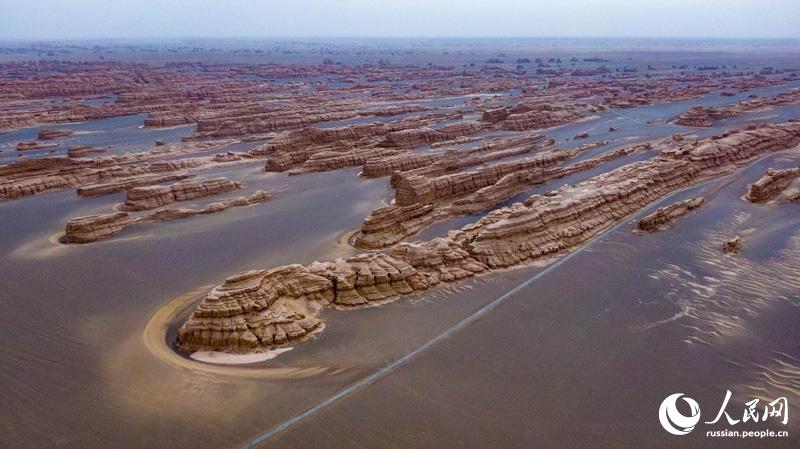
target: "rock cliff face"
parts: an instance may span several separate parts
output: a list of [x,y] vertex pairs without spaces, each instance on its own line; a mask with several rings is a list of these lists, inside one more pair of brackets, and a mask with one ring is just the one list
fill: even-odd
[[543,111],[533,111],[517,114],[510,114],[502,123],[502,129],[507,130],[520,131],[541,129],[564,125],[581,119],[584,116],[578,112],[570,110],[558,110],[550,111],[547,110]]
[[[417,203],[432,203],[438,200],[460,196],[497,183],[500,179],[509,174],[553,166],[579,154],[585,148],[555,151],[546,151],[533,156],[511,161],[487,165],[477,169],[462,172],[443,174],[439,176],[429,176],[439,170],[446,173],[454,171],[452,167],[442,168],[441,161],[435,164],[425,173],[413,171],[400,174],[395,182],[396,188],[395,204],[399,206],[405,206]],[[458,162],[458,168],[479,164]],[[486,158],[482,157],[480,162],[485,162]]]
[[121,231],[129,225],[135,223],[141,223],[155,222],[185,218],[197,215],[207,215],[222,212],[232,207],[241,207],[254,205],[270,200],[273,196],[268,192],[259,190],[248,196],[241,196],[229,201],[210,203],[202,211],[189,208],[180,208],[176,209],[164,208],[144,216],[134,216],[124,212],[87,216],[70,219],[66,226],[66,243],[89,243],[104,239]]
[[198,171],[214,167],[250,163],[251,159],[246,158],[230,161],[217,161],[215,157],[206,155],[176,159],[166,159],[172,156],[209,151],[232,144],[234,141],[225,140],[213,142],[200,142],[149,151],[108,156],[72,158],[68,157],[53,157],[18,160],[11,164],[0,166],[0,201],[11,200],[44,192],[71,187],[93,186],[99,184],[112,184],[118,181],[124,184],[137,185],[137,178],[145,179],[154,175],[181,172],[188,170]]
[[137,221],[137,219],[124,212],[120,212],[110,214],[86,216],[74,218],[69,220],[66,226],[66,239],[67,243],[89,243],[106,238],[120,231],[133,222]]
[[392,132],[386,135],[382,145],[388,147],[412,148],[424,145],[428,145],[455,140],[459,138],[474,135],[484,130],[484,125],[478,122],[463,121],[457,123],[444,125],[437,128],[432,128],[426,127]]
[[794,180],[800,178],[800,167],[796,168],[780,170],[769,169],[764,177],[761,178],[749,186],[748,192],[745,196],[745,200],[755,203],[765,203],[773,199],[790,186]]
[[[575,185],[567,185],[545,195],[534,195],[525,202],[491,212],[481,219],[457,231],[451,231],[448,236],[416,244],[402,243],[391,250],[391,254],[365,254],[352,258],[323,263],[316,262],[308,266],[292,265],[265,271],[249,272],[233,278],[210,292],[179,330],[178,345],[186,351],[201,349],[247,351],[271,347],[289,340],[275,338],[263,323],[272,323],[275,319],[262,317],[279,315],[282,323],[293,323],[296,339],[307,335],[307,316],[291,315],[285,303],[316,301],[322,304],[358,305],[377,300],[386,300],[414,291],[424,290],[441,282],[452,282],[493,269],[516,266],[569,250],[583,243],[625,217],[672,192],[731,172],[766,153],[787,149],[800,144],[800,121],[740,131],[662,151],[660,155],[649,160],[633,162]],[[313,330],[318,324],[308,326]]]
[[59,146],[58,142],[31,141],[32,142],[21,142],[17,144],[16,150],[21,152],[24,151],[37,150],[51,148],[55,148]]
[[[560,166],[547,163],[543,166],[532,166],[527,158],[507,163],[513,169],[488,186],[479,188],[481,184],[472,185],[455,195],[432,199],[429,203],[418,202],[407,205],[395,205],[379,208],[366,218],[354,242],[356,246],[365,249],[378,249],[388,247],[442,219],[452,216],[477,213],[496,206],[509,199],[516,194],[539,184],[587,169],[616,158],[630,154],[640,149],[649,149],[650,145],[642,145],[614,150],[597,157],[588,159],[566,166]],[[606,142],[598,142],[570,150],[562,150],[562,157],[572,156]],[[416,171],[414,176],[422,176],[418,173],[438,174],[442,172],[438,163]],[[547,161],[551,152],[545,152],[538,155]],[[395,174],[400,180],[406,174]],[[461,164],[454,164],[454,169],[461,168]],[[491,167],[484,167],[476,171],[480,172]],[[494,154],[504,153],[511,150],[494,152]],[[471,158],[465,157],[460,161],[469,161]],[[474,174],[475,170],[461,173]]]
[[653,213],[639,220],[633,232],[648,233],[665,229],[680,218],[688,214],[702,205],[704,201],[704,197],[697,197],[677,202],[660,208]]
[[241,183],[224,178],[218,178],[202,181],[185,181],[166,186],[156,185],[133,188],[127,191],[126,199],[124,205],[125,209],[131,211],[149,210],[165,206],[178,201],[185,201],[236,190],[241,188]]
[[75,132],[67,129],[41,129],[38,133],[38,140],[52,140],[64,137],[67,137],[75,134]]
[[[453,150],[441,149],[422,154],[406,153],[388,157],[368,159],[364,164],[363,176],[372,178],[390,175],[397,171],[428,176],[447,173],[463,168],[479,165],[483,163],[514,156],[530,153],[552,144],[551,140],[546,141],[542,146],[536,145],[545,138],[539,134],[524,134],[519,136],[507,137],[498,137],[474,148],[468,149]],[[393,183],[399,178],[393,178]]]
[[78,196],[86,198],[99,196],[122,192],[134,188],[176,181],[184,180],[192,177],[192,175],[181,173],[176,174],[158,175],[151,175],[127,179],[123,179],[105,183],[92,184],[80,187],[76,189]]
[[73,158],[84,157],[89,156],[93,154],[103,153],[107,150],[103,148],[95,148],[88,146],[73,145],[68,148],[67,154],[69,158]]

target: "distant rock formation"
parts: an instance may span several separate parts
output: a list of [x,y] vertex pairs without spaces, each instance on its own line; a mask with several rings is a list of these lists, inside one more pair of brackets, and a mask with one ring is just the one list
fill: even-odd
[[41,129],[38,133],[38,140],[52,140],[60,138],[74,135],[75,133],[74,131],[66,129]]

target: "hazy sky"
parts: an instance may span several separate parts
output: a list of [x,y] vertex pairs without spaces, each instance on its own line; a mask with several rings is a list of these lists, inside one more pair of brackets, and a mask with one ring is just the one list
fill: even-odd
[[158,37],[312,37],[421,36],[431,37],[474,36],[531,37],[549,36],[558,37],[757,37],[764,38],[783,37],[800,38],[800,0],[423,0],[159,0],[0,0],[0,39],[16,39]]

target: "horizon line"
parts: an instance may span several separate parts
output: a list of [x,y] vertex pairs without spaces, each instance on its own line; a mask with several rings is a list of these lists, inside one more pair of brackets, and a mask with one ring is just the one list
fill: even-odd
[[412,35],[402,36],[358,35],[339,36],[265,35],[217,36],[184,35],[186,36],[148,36],[90,37],[0,37],[0,42],[8,42],[12,41],[33,43],[42,42],[97,41],[130,40],[175,40],[188,39],[211,40],[244,40],[253,39],[274,40],[323,39],[336,40],[352,39],[375,40],[404,40],[417,39],[432,40],[439,39],[446,40],[467,39],[484,40],[497,39],[501,40],[528,39],[550,39],[607,40],[709,40],[732,41],[744,40],[759,41],[772,41],[779,40],[800,41],[800,36],[743,36],[739,37],[723,36],[595,36],[588,35],[558,36],[501,36],[479,35],[472,36],[442,35]]

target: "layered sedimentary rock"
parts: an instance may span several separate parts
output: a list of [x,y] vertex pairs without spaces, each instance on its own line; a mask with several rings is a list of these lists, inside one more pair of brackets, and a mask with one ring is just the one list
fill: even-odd
[[378,147],[374,148],[354,149],[350,151],[342,152],[320,152],[313,155],[298,168],[293,169],[289,171],[289,175],[312,172],[318,172],[329,171],[338,169],[363,165],[367,160],[392,156],[398,154],[398,150],[389,148]]
[[754,203],[765,203],[773,199],[790,186],[794,180],[800,178],[800,167],[782,170],[768,169],[765,175],[754,183],[749,185],[748,192],[745,196],[745,199]]
[[[457,164],[455,168],[446,166],[441,161],[423,172],[413,171],[402,173],[398,176],[395,184],[397,189],[395,197],[395,204],[403,206],[419,203],[430,203],[439,200],[463,195],[494,184],[508,174],[552,166],[562,162],[597,144],[590,146],[568,150],[548,151],[533,156],[507,162],[500,162],[469,171],[450,173],[456,169],[485,162],[485,156],[479,158],[479,162],[474,164],[470,162],[463,163],[458,157],[454,158]],[[437,176],[438,173],[448,173]]]
[[518,114],[510,114],[502,123],[502,129],[506,130],[521,131],[541,129],[564,125],[582,119],[583,115],[576,111],[570,110],[548,110],[540,111],[537,110]]
[[702,205],[704,201],[704,197],[697,197],[681,201],[676,202],[667,206],[657,209],[654,213],[650,214],[638,221],[634,232],[647,233],[665,229],[680,218],[688,214]]
[[21,142],[16,146],[17,151],[24,151],[44,149],[50,148],[54,148],[59,146],[59,142],[50,142],[34,141],[29,142]]
[[69,220],[66,226],[66,239],[67,243],[88,243],[103,239],[119,232],[137,219],[124,212],[117,213],[86,216],[74,218]]
[[465,121],[457,123],[444,125],[437,128],[426,127],[413,129],[409,129],[392,132],[386,135],[382,145],[388,147],[414,148],[419,146],[455,140],[462,137],[474,135],[484,130],[484,125],[478,122]]
[[38,133],[38,140],[52,140],[64,137],[67,137],[75,134],[75,132],[67,129],[41,129]]
[[728,105],[716,107],[695,107],[677,117],[673,122],[679,125],[694,127],[711,127],[716,121],[724,119],[737,117],[744,114],[761,111],[777,106],[793,104],[800,104],[800,89],[796,89],[782,93],[772,97],[759,97],[746,100]]
[[[571,249],[595,236],[623,218],[674,191],[726,174],[766,153],[787,149],[800,143],[800,121],[748,129],[662,151],[660,155],[649,160],[633,162],[575,185],[567,185],[545,195],[535,195],[524,202],[493,211],[481,219],[447,236],[417,244],[401,243],[388,254],[371,254],[304,266],[292,265],[271,270],[246,273],[214,289],[198,306],[178,332],[178,345],[185,350],[208,349],[234,351],[258,350],[280,344],[275,338],[260,339],[255,331],[262,328],[260,318],[271,312],[303,328],[299,321],[308,317],[290,319],[278,303],[314,300],[325,304],[336,303],[341,297],[345,304],[366,304],[373,297],[383,301],[411,291],[420,291],[442,282],[451,282],[493,269],[515,266]],[[306,335],[298,329],[296,335]]]
[[194,175],[184,173],[177,174],[157,175],[151,175],[126,179],[122,179],[106,183],[93,184],[80,187],[76,189],[77,195],[86,198],[99,196],[122,192],[133,188],[183,180],[190,178]]
[[68,148],[67,153],[68,157],[72,158],[85,157],[94,154],[103,153],[107,150],[103,148],[94,148],[90,146],[82,145],[73,145]]
[[205,152],[227,146],[235,142],[229,140],[189,143],[167,148],[140,152],[90,158],[50,157],[18,160],[11,164],[0,166],[0,201],[10,200],[49,191],[72,187],[79,187],[97,184],[113,183],[117,181],[131,182],[136,178],[191,170],[196,171],[217,167],[250,163],[253,159],[246,157],[232,161],[217,161],[214,157],[205,155],[175,159],[173,156]]
[[210,203],[200,210],[188,208],[181,208],[173,209],[169,208],[161,209],[150,214],[141,216],[134,216],[124,212],[86,216],[70,219],[66,226],[66,243],[89,243],[104,239],[121,231],[131,224],[141,222],[145,223],[171,220],[185,218],[197,215],[207,215],[222,212],[232,207],[241,207],[255,205],[269,200],[273,197],[269,192],[258,190],[249,196],[241,196],[229,201]]
[[[363,176],[368,177],[375,177],[386,176],[398,171],[413,174],[429,176],[446,173],[463,168],[479,165],[491,161],[532,152],[542,148],[534,145],[544,140],[543,136],[536,134],[526,134],[519,136],[496,138],[474,148],[454,150],[438,150],[427,153],[405,153],[394,156],[367,160],[364,165]],[[546,141],[545,145],[551,145],[553,141]],[[393,184],[398,178],[393,177]]]
[[[268,143],[251,150],[250,154],[257,156],[266,155],[267,159],[265,166],[266,171],[275,172],[286,171],[299,165],[305,165],[300,171],[322,171],[356,165],[361,165],[364,161],[363,155],[369,155],[368,151],[379,152],[374,154],[397,154],[397,149],[379,148],[380,137],[392,132],[433,124],[447,117],[440,115],[432,115],[385,123],[379,122],[327,128],[316,128],[312,127],[284,133]],[[332,159],[326,162],[322,159]],[[339,158],[338,161],[331,158]]]
[[168,205],[178,201],[185,201],[236,190],[242,187],[241,183],[224,178],[217,178],[201,181],[189,180],[165,186],[161,185],[156,185],[133,188],[127,191],[124,206],[126,210],[133,211],[154,209]]
[[[544,165],[531,167],[526,159],[519,160],[519,165],[515,166],[515,162],[508,163],[513,169],[507,174],[500,177],[496,182],[476,190],[464,190],[449,202],[436,199],[427,204],[415,203],[408,205],[393,205],[377,209],[365,219],[354,243],[359,247],[365,249],[379,249],[392,245],[430,225],[435,222],[451,216],[473,214],[497,206],[519,193],[534,186],[594,167],[598,165],[635,152],[652,148],[648,143],[609,151],[599,156],[581,161],[565,166]],[[596,142],[565,152],[564,156],[574,155],[593,147],[605,144],[605,142]],[[494,170],[486,167],[476,171]],[[440,173],[435,168],[430,173]]]

